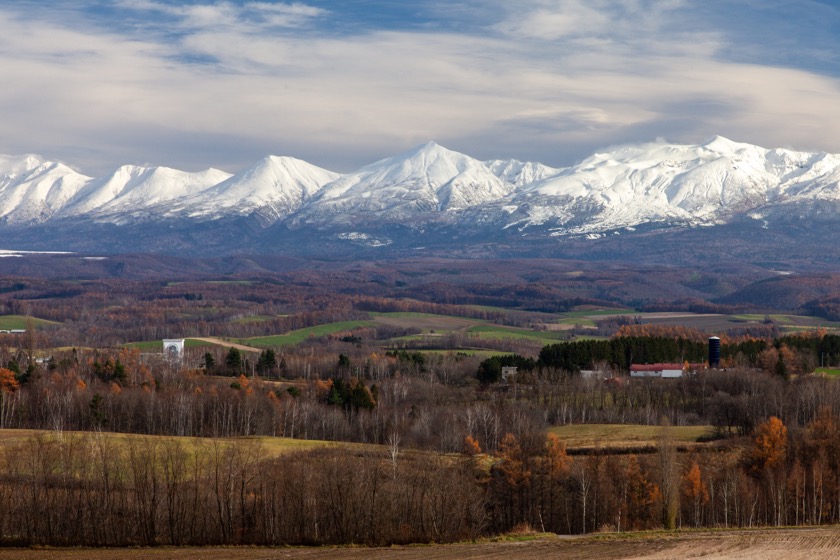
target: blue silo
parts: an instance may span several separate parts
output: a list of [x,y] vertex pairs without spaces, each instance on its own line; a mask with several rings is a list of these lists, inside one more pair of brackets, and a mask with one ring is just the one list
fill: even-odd
[[709,368],[718,368],[720,363],[721,353],[721,343],[719,337],[714,336],[709,338]]

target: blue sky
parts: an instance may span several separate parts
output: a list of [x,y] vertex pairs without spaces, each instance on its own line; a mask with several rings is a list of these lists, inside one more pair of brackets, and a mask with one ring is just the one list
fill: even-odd
[[259,1],[77,0],[0,0],[0,154],[32,153],[73,164],[87,174],[99,174],[124,163],[166,165],[192,171],[212,166],[235,172],[268,154],[295,156],[336,171],[349,171],[431,140],[481,159],[514,157],[559,166],[572,164],[594,151],[616,144],[662,139],[697,144],[716,134],[762,146],[840,152],[840,3],[814,0],[559,0],[505,1],[386,0],[282,2]]

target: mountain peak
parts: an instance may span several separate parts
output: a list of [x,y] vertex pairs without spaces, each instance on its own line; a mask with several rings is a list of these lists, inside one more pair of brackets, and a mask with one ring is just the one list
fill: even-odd
[[418,152],[429,151],[436,151],[441,149],[446,150],[446,149],[433,140],[431,140],[423,144],[416,146],[412,151]]
[[750,144],[736,142],[720,135],[715,135],[710,138],[700,146],[709,150],[721,153],[732,153],[740,151],[747,148],[753,148],[757,147]]
[[0,174],[13,175],[17,175],[31,171],[47,163],[43,159],[36,155],[32,154],[26,154],[22,155],[0,155]]
[[323,232],[363,234],[408,228],[418,236],[439,226],[480,236],[541,236],[596,235],[640,227],[717,225],[741,216],[765,216],[774,211],[787,212],[793,205],[828,216],[840,207],[840,156],[770,150],[715,135],[701,144],[673,144],[662,141],[617,146],[568,168],[555,169],[536,163],[507,160],[481,161],[430,141],[347,174],[336,174],[290,156],[267,156],[233,176],[217,170],[187,173],[164,167],[121,166],[105,177],[90,179],[61,165],[44,162],[36,156],[0,156],[0,229],[6,224],[54,223],[64,231],[71,220],[123,225],[144,223],[173,225],[180,228],[211,227],[215,220],[255,219],[260,228],[273,224],[295,230],[312,226]]
[[418,145],[411,149],[401,154],[389,159],[410,159],[436,157],[452,154],[461,155],[440,145],[434,141],[430,141],[423,144]]

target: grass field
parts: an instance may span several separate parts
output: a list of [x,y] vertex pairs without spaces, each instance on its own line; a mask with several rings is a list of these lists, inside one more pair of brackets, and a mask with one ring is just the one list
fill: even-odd
[[[200,438],[117,433],[109,432],[68,432],[62,432],[62,437],[80,436],[99,437],[104,437],[116,444],[126,444],[131,441],[146,441],[161,440],[178,441],[186,445],[197,445],[208,444],[212,442],[231,442],[245,440],[262,444],[268,455],[272,457],[295,451],[303,451],[316,448],[333,447],[364,448],[366,444],[357,444],[316,440],[304,440],[278,437],[260,436],[244,438]],[[50,438],[60,436],[57,432],[37,430],[13,429],[2,429],[0,433],[0,452],[8,445],[22,442],[40,434]]]
[[813,372],[816,374],[821,374],[833,377],[836,376],[840,376],[840,369],[834,368],[822,367],[817,369]]
[[[27,317],[19,315],[0,315],[0,330],[25,329],[27,325]],[[37,327],[48,325],[56,325],[61,323],[35,318],[33,316],[32,321],[36,328]]]
[[755,322],[763,322],[769,318],[769,319],[783,330],[788,331],[795,331],[810,330],[820,328],[824,328],[833,330],[840,329],[840,322],[829,321],[825,319],[817,317],[792,315],[778,314],[763,315],[759,314],[743,314],[731,316],[733,319],[742,321]]
[[540,341],[547,344],[559,341],[563,339],[565,335],[561,332],[551,331],[540,331],[495,325],[486,324],[472,327],[467,331],[472,335],[476,335],[480,338],[505,339],[523,339]]
[[[154,341],[147,341],[127,343],[122,346],[132,348],[137,348],[143,351],[158,351],[162,352],[162,340],[158,340]],[[212,344],[206,341],[187,338],[185,341],[185,347],[191,348],[205,346],[212,346]]]
[[[544,344],[560,342],[566,339],[565,331],[575,325],[594,327],[597,320],[611,316],[634,315],[646,323],[660,325],[678,325],[712,333],[724,331],[732,327],[765,320],[766,315],[729,315],[674,312],[641,313],[630,309],[599,309],[595,308],[554,314],[538,314],[547,330],[537,330],[492,324],[485,320],[445,315],[410,312],[370,313],[370,320],[340,321],[297,330],[282,334],[230,340],[240,344],[262,348],[295,345],[310,339],[362,327],[373,327],[380,325],[419,330],[424,334],[395,338],[391,342],[411,342],[422,341],[426,336],[460,333],[481,339],[506,340],[511,342],[522,341]],[[840,323],[833,323],[818,318],[788,315],[770,315],[771,319],[784,330],[789,332],[820,328],[840,329]],[[23,328],[24,318],[17,316],[0,317],[0,329]],[[159,340],[125,344],[146,351],[156,350],[160,344]],[[240,323],[249,323],[267,321],[273,317],[259,315],[236,320]],[[472,307],[516,314],[523,311],[481,306]],[[207,341],[187,339],[187,347],[209,345]],[[602,337],[580,336],[575,339],[598,339]]]
[[[608,447],[655,445],[660,437],[663,428],[657,426],[618,424],[575,424],[550,428],[549,432],[556,435],[568,448],[591,447],[598,445]],[[224,439],[159,436],[105,432],[96,432],[97,437],[105,437],[115,442],[141,441],[158,439],[177,440],[187,444],[198,444],[216,441],[230,441],[245,440],[261,443],[271,457],[294,451],[326,447],[344,447],[352,449],[369,449],[380,448],[375,445],[315,440],[305,440],[265,436]],[[673,441],[677,443],[691,443],[712,433],[712,428],[708,426],[675,426],[667,428]],[[57,432],[38,430],[12,429],[2,429],[0,433],[0,450],[10,444],[28,439],[37,434],[43,434],[49,437],[57,437]],[[69,432],[63,432],[64,437],[72,434],[94,436],[93,432]]]
[[298,344],[312,337],[318,337],[362,327],[374,326],[375,322],[369,321],[358,320],[356,321],[345,321],[327,324],[291,331],[287,334],[243,339],[238,339],[237,342],[249,346],[268,347]]
[[[568,448],[601,446],[608,447],[643,446],[655,445],[661,436],[663,428],[658,426],[619,424],[574,424],[549,428],[549,432],[557,436]],[[696,442],[701,438],[712,434],[713,428],[709,426],[674,426],[667,429],[672,440],[678,443],[687,443]]]
[[417,328],[425,332],[436,331],[434,332],[465,330],[484,322],[482,320],[443,315],[408,312],[394,312],[390,313],[371,313],[372,318],[376,323],[403,328]]
[[271,320],[275,318],[274,316],[266,315],[255,315],[234,320],[233,323],[247,324],[250,323],[258,323],[267,321]]

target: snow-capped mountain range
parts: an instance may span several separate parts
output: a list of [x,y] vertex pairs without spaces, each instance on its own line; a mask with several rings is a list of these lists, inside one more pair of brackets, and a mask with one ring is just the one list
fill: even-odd
[[163,167],[121,166],[106,177],[90,178],[61,163],[45,162],[34,156],[0,156],[0,231],[16,232],[18,240],[32,227],[43,233],[54,230],[66,239],[75,226],[137,227],[152,228],[159,224],[184,229],[199,223],[207,239],[215,222],[248,221],[253,231],[268,231],[275,240],[288,232],[312,231],[323,238],[383,248],[392,242],[391,227],[411,232],[412,244],[422,244],[429,231],[462,232],[474,237],[592,237],[630,233],[638,228],[715,226],[738,220],[753,220],[768,228],[774,217],[806,216],[833,219],[840,204],[840,155],[763,148],[718,137],[698,145],[678,145],[659,142],[626,146],[595,154],[574,166],[556,169],[538,163],[501,160],[483,162],[431,142],[347,174],[335,173],[294,158],[269,156],[234,176],[213,168],[196,174]]

